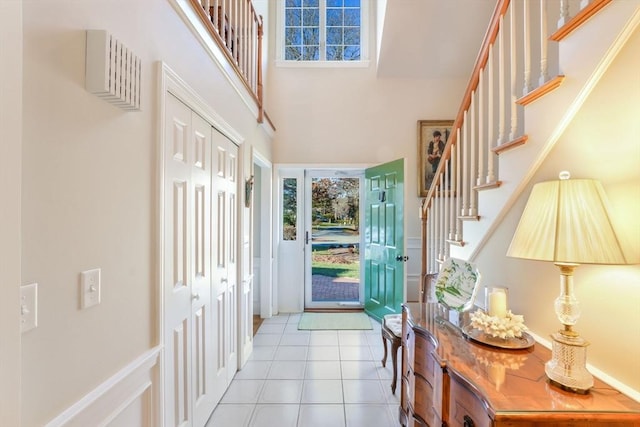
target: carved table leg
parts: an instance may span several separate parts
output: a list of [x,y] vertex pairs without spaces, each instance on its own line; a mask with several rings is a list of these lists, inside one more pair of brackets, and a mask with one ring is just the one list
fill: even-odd
[[[391,386],[392,392],[392,394],[396,394],[395,393],[397,382],[397,359],[398,347],[399,349],[401,343],[399,338],[395,338],[392,342],[392,352],[393,374],[393,381]],[[386,350],[386,345],[385,348]]]
[[381,363],[382,363],[382,367],[385,367],[386,365],[387,353],[387,347],[386,338],[384,332],[385,331],[381,331],[382,343],[383,341],[384,354]]

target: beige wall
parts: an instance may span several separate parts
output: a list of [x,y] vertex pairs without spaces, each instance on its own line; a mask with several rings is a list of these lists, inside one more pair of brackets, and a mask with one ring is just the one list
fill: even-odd
[[[278,130],[274,151],[274,162],[281,164],[360,164],[373,165],[403,158],[407,158],[406,167],[407,186],[406,210],[408,218],[416,218],[406,223],[408,237],[420,237],[420,223],[417,217],[419,202],[417,195],[417,163],[417,120],[454,120],[467,83],[466,79],[437,80],[381,79],[376,77],[375,56],[376,27],[372,25],[370,29],[370,53],[372,57],[369,68],[292,68],[275,66],[273,60],[269,64],[268,84],[270,93],[278,95],[267,99],[269,112],[274,119]],[[274,28],[270,28],[270,53],[275,47]],[[276,16],[274,1],[270,16]],[[370,14],[375,17],[377,10],[373,7]]]
[[2,343],[0,349],[0,422],[5,425],[20,425],[20,347],[19,288],[21,283],[20,272],[20,218],[21,206],[20,202],[22,142],[22,0],[0,0],[0,145],[1,149],[0,162],[0,291],[3,295],[0,299],[0,339]]
[[[272,71],[275,76],[272,90],[278,93],[277,102],[283,102],[272,109],[278,125],[277,143],[274,148],[274,159],[276,163],[311,164],[359,164],[374,165],[406,157],[407,196],[405,208],[408,213],[418,213],[417,179],[411,179],[418,176],[417,120],[426,119],[454,119],[464,87],[461,81],[379,80],[372,69],[355,69],[341,72],[339,79],[334,76],[334,70],[280,69]],[[407,236],[416,237],[420,235],[418,216],[409,215],[417,220],[407,222]],[[281,78],[289,83],[274,82]]]
[[[558,171],[569,170],[574,178],[593,178],[601,181],[610,200],[613,214],[619,233],[626,242],[628,253],[636,264],[640,259],[640,122],[640,59],[637,54],[640,50],[640,30],[636,30],[560,139],[541,168],[536,173],[529,186],[476,259],[486,284],[510,287],[510,305],[514,312],[524,314],[526,323],[532,331],[544,338],[561,327],[553,309],[553,302],[559,293],[559,270],[553,264],[507,258],[505,254],[533,184],[542,181],[557,179]],[[580,266],[575,273],[576,295],[582,307],[582,315],[576,328],[591,344],[588,350],[588,360],[593,366],[633,389],[640,397],[640,371],[636,368],[640,355],[640,265],[624,266]]]
[[[24,102],[22,282],[39,282],[39,327],[23,336],[22,379],[23,426],[41,425],[58,414],[158,342],[156,302],[157,292],[157,238],[158,78],[157,61],[164,61],[192,87],[245,141],[244,152],[249,152],[248,145],[255,145],[263,155],[270,156],[270,141],[252,114],[167,1],[133,0],[24,2]],[[142,111],[126,113],[84,90],[85,29],[106,29],[142,59]],[[102,300],[101,305],[84,310],[79,309],[78,277],[80,272],[92,268],[102,268]],[[251,163],[248,155],[244,167]]]

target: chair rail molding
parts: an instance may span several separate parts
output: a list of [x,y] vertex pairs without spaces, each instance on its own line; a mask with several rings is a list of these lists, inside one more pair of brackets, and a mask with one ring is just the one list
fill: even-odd
[[[150,426],[161,419],[158,402],[158,397],[160,393],[158,368],[161,346],[156,346],[138,357],[126,366],[46,424],[46,427],[65,427],[95,425],[107,425],[113,421],[123,417],[120,421],[126,422],[125,417],[138,420],[145,420]],[[140,402],[135,408],[135,413],[128,413],[127,409],[136,401]]]

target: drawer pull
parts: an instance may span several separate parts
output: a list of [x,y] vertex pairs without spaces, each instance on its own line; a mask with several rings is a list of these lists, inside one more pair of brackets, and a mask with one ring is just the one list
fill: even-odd
[[463,418],[463,426],[466,427],[475,427],[475,424],[470,416],[466,415]]

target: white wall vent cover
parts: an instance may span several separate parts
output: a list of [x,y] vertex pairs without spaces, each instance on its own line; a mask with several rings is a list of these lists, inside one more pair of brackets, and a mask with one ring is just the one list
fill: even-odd
[[119,41],[103,30],[86,30],[86,77],[85,86],[88,91],[125,110],[140,110],[141,62],[140,58]]

